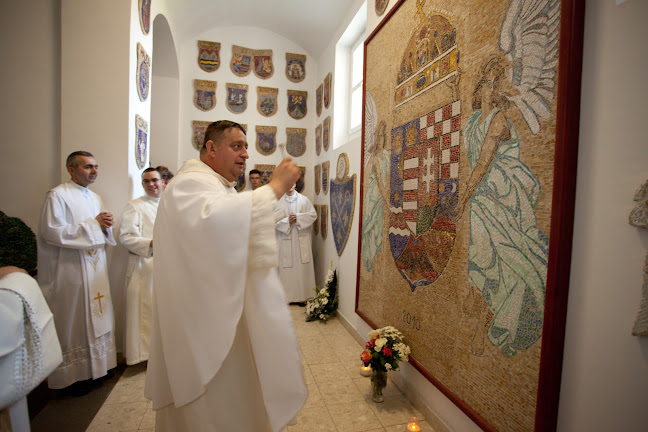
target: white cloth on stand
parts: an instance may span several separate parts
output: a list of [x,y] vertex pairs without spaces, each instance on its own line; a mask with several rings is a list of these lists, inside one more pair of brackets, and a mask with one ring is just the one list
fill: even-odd
[[120,243],[128,249],[129,257],[126,278],[126,336],[125,355],[127,364],[131,365],[148,360],[150,344],[152,319],[153,273],[153,250],[150,246],[153,236],[153,229],[160,199],[145,195],[128,203],[123,213],[120,229]]
[[[312,204],[308,198],[295,191],[292,196],[284,195],[278,202],[276,207],[283,211],[283,218],[276,222],[276,227],[280,258],[279,275],[285,290],[287,302],[300,302],[306,300],[314,295],[313,289],[315,285],[314,267],[312,255],[311,225],[317,220],[317,214]],[[297,222],[292,224],[289,221],[289,213],[296,213]]]
[[63,353],[63,362],[48,378],[48,386],[55,389],[67,387],[77,381],[100,378],[117,365],[114,337],[114,316],[107,272],[105,244],[115,245],[111,227],[105,235],[95,217],[104,209],[99,195],[71,181],[60,185],[48,192],[42,209],[38,234],[38,281],[54,317]]

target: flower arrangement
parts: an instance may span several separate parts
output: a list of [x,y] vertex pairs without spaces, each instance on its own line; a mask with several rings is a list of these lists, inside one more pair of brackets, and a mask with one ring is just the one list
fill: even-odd
[[314,286],[313,290],[317,293],[315,297],[307,301],[306,307],[307,321],[321,320],[325,323],[337,309],[339,300],[337,296],[337,277],[336,270],[332,269],[332,263],[328,272],[324,287],[319,288]]
[[403,360],[406,361],[411,351],[408,345],[403,342],[404,338],[401,332],[391,326],[387,326],[382,328],[370,331],[368,334],[369,340],[366,344],[366,350],[362,352],[361,359],[365,366],[370,365],[373,371],[378,371],[387,372],[393,370],[398,370],[398,363]]

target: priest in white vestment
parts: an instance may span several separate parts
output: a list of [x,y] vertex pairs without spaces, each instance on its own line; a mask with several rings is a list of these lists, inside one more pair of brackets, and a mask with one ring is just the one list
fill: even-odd
[[154,229],[155,246],[153,332],[146,379],[145,396],[152,400],[156,416],[156,431],[219,431],[278,432],[293,420],[306,401],[307,395],[296,336],[276,269],[278,258],[274,229],[273,206],[299,177],[299,169],[289,157],[275,169],[271,183],[252,191],[236,193],[236,179],[244,172],[248,146],[243,127],[227,120],[211,123],[207,129],[200,159],[186,161],[162,196]]
[[276,222],[276,228],[279,247],[279,275],[285,291],[287,301],[299,303],[304,302],[313,295],[313,289],[315,285],[314,266],[312,257],[311,226],[317,219],[317,214],[309,199],[295,190],[295,184],[278,202],[276,207],[283,211],[283,218]]
[[126,336],[125,355],[127,365],[133,365],[148,360],[151,334],[153,282],[153,228],[162,191],[162,182],[160,172],[153,168],[147,168],[142,174],[142,185],[146,193],[140,198],[130,201],[123,212],[119,240],[129,250],[129,257],[126,278]]
[[97,179],[98,166],[92,154],[80,150],[68,156],[66,166],[72,181],[57,186],[47,193],[40,217],[38,235],[38,282],[52,312],[63,354],[63,362],[48,378],[49,388],[60,389],[85,380],[100,378],[117,365],[114,335],[114,317],[107,271],[105,245],[116,245],[112,231],[113,215],[105,211],[100,196],[87,188]]

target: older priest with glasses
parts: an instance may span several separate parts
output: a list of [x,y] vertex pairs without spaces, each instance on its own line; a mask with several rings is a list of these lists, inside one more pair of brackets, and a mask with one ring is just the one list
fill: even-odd
[[219,120],[208,127],[199,160],[186,161],[161,197],[153,237],[155,248],[153,333],[144,394],[153,401],[157,431],[280,431],[294,419],[306,400],[307,391],[304,383],[296,336],[277,273],[278,257],[274,228],[273,205],[298,179],[300,173],[295,163],[288,157],[278,165],[269,184],[252,191],[236,193],[236,179],[244,173],[248,146],[244,130],[238,123]]

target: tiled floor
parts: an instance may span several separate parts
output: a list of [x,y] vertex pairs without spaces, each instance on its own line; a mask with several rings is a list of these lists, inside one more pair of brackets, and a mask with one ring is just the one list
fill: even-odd
[[[328,432],[369,431],[404,432],[409,417],[417,416],[423,431],[432,432],[432,427],[424,421],[423,414],[416,410],[393,384],[389,381],[384,393],[385,401],[379,404],[372,402],[370,394],[370,379],[359,374],[360,364],[359,356],[363,349],[335,317],[326,324],[315,322],[305,323],[304,307],[290,306],[300,346],[305,379],[309,390],[309,397],[306,404],[297,417],[297,425],[286,427],[285,432]],[[155,415],[151,408],[151,402],[143,397],[145,368],[141,365],[126,368],[87,429],[90,432],[117,432],[154,431]]]

